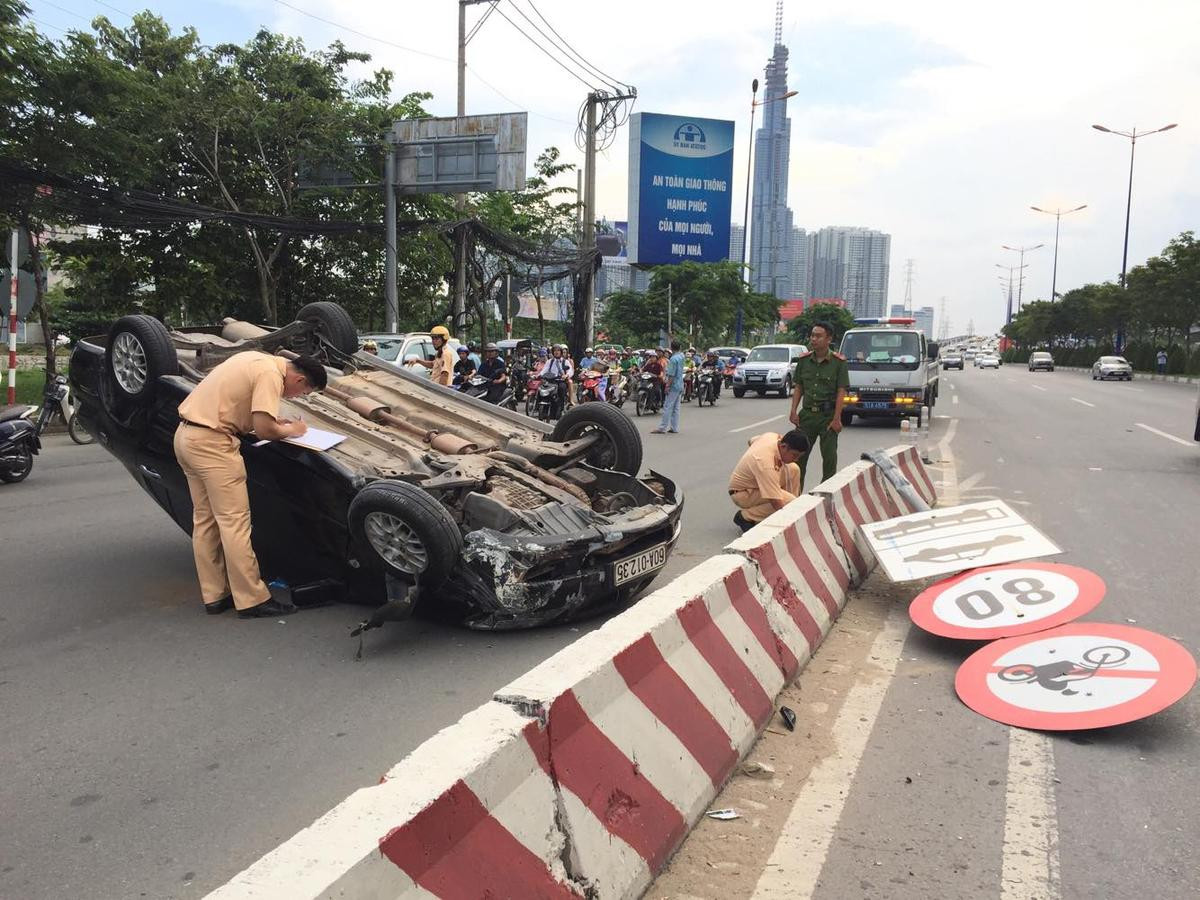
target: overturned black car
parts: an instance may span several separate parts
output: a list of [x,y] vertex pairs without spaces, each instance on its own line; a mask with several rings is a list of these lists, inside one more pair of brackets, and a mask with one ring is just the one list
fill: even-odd
[[551,427],[437,385],[362,351],[351,319],[338,305],[322,302],[303,307],[294,323],[272,330],[229,319],[219,326],[170,331],[148,315],[125,316],[106,335],[79,341],[71,357],[70,379],[84,424],[184,531],[192,531],[192,509],[187,483],[171,449],[180,403],[209,370],[231,355],[246,350],[317,355],[331,371],[325,392],[282,402],[282,413],[347,437],[339,445],[320,453],[284,442],[242,441],[253,522],[253,542],[264,576],[285,580],[299,606],[335,600],[373,605],[370,626],[408,615],[415,608],[480,629],[509,629],[549,623],[635,598],[664,566],[678,536],[683,500],[671,479],[652,471],[638,478],[642,457],[640,435],[625,415],[607,404],[586,404],[572,409]]

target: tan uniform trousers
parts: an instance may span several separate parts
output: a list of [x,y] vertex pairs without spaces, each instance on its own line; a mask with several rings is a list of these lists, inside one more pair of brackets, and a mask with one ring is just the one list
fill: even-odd
[[174,452],[187,479],[194,508],[192,541],[195,562],[204,603],[213,603],[231,591],[235,607],[240,610],[258,605],[270,598],[270,591],[261,578],[258,562],[251,545],[251,526],[245,467],[238,438],[225,432],[181,423],[174,434]]
[[[751,522],[760,522],[776,511],[770,500],[764,500],[758,489],[746,489],[738,491],[730,491],[730,498],[741,509],[743,518]],[[795,464],[785,464],[780,468],[781,486],[789,496],[782,498],[789,502],[800,493],[802,481],[799,466]]]

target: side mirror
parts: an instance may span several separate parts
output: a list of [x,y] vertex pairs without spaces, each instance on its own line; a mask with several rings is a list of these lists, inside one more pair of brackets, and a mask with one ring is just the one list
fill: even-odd
[[928,342],[927,347],[930,360],[937,360],[939,353],[939,344],[936,342]]

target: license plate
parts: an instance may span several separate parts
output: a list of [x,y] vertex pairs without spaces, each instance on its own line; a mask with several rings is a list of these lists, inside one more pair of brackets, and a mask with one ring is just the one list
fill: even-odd
[[765,381],[765,375],[748,375],[747,378],[748,381]]
[[861,404],[864,409],[887,409],[891,405],[887,402],[877,401],[869,401]]
[[667,544],[659,544],[645,551],[617,561],[613,565],[613,582],[615,586],[643,576],[664,566],[667,558]]

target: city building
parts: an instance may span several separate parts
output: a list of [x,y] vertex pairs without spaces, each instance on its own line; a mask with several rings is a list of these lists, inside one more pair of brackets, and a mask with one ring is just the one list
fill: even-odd
[[895,318],[907,316],[907,310],[903,304],[892,304],[890,308],[889,316]]
[[784,299],[792,297],[792,212],[787,206],[790,135],[790,120],[787,116],[787,99],[780,99],[788,92],[787,71],[788,49],[782,42],[782,0],[778,1],[776,13],[773,54],[765,69],[765,83],[760,95],[762,124],[754,137],[754,154],[751,228],[750,232],[750,283],[753,290]]
[[791,293],[792,298],[806,299],[811,296],[811,274],[809,264],[809,253],[810,235],[802,228],[792,228]]
[[729,259],[739,264],[743,263],[744,255],[745,227],[735,223],[731,225],[731,234]]
[[935,311],[933,307],[928,306],[924,306],[914,310],[913,316],[916,320],[916,327],[923,332],[927,339],[933,339],[934,335],[934,319]]
[[808,242],[809,296],[839,297],[845,299],[847,306],[854,315],[861,317],[882,317],[886,308],[890,260],[890,235],[862,227],[831,227],[824,227],[811,236]]

